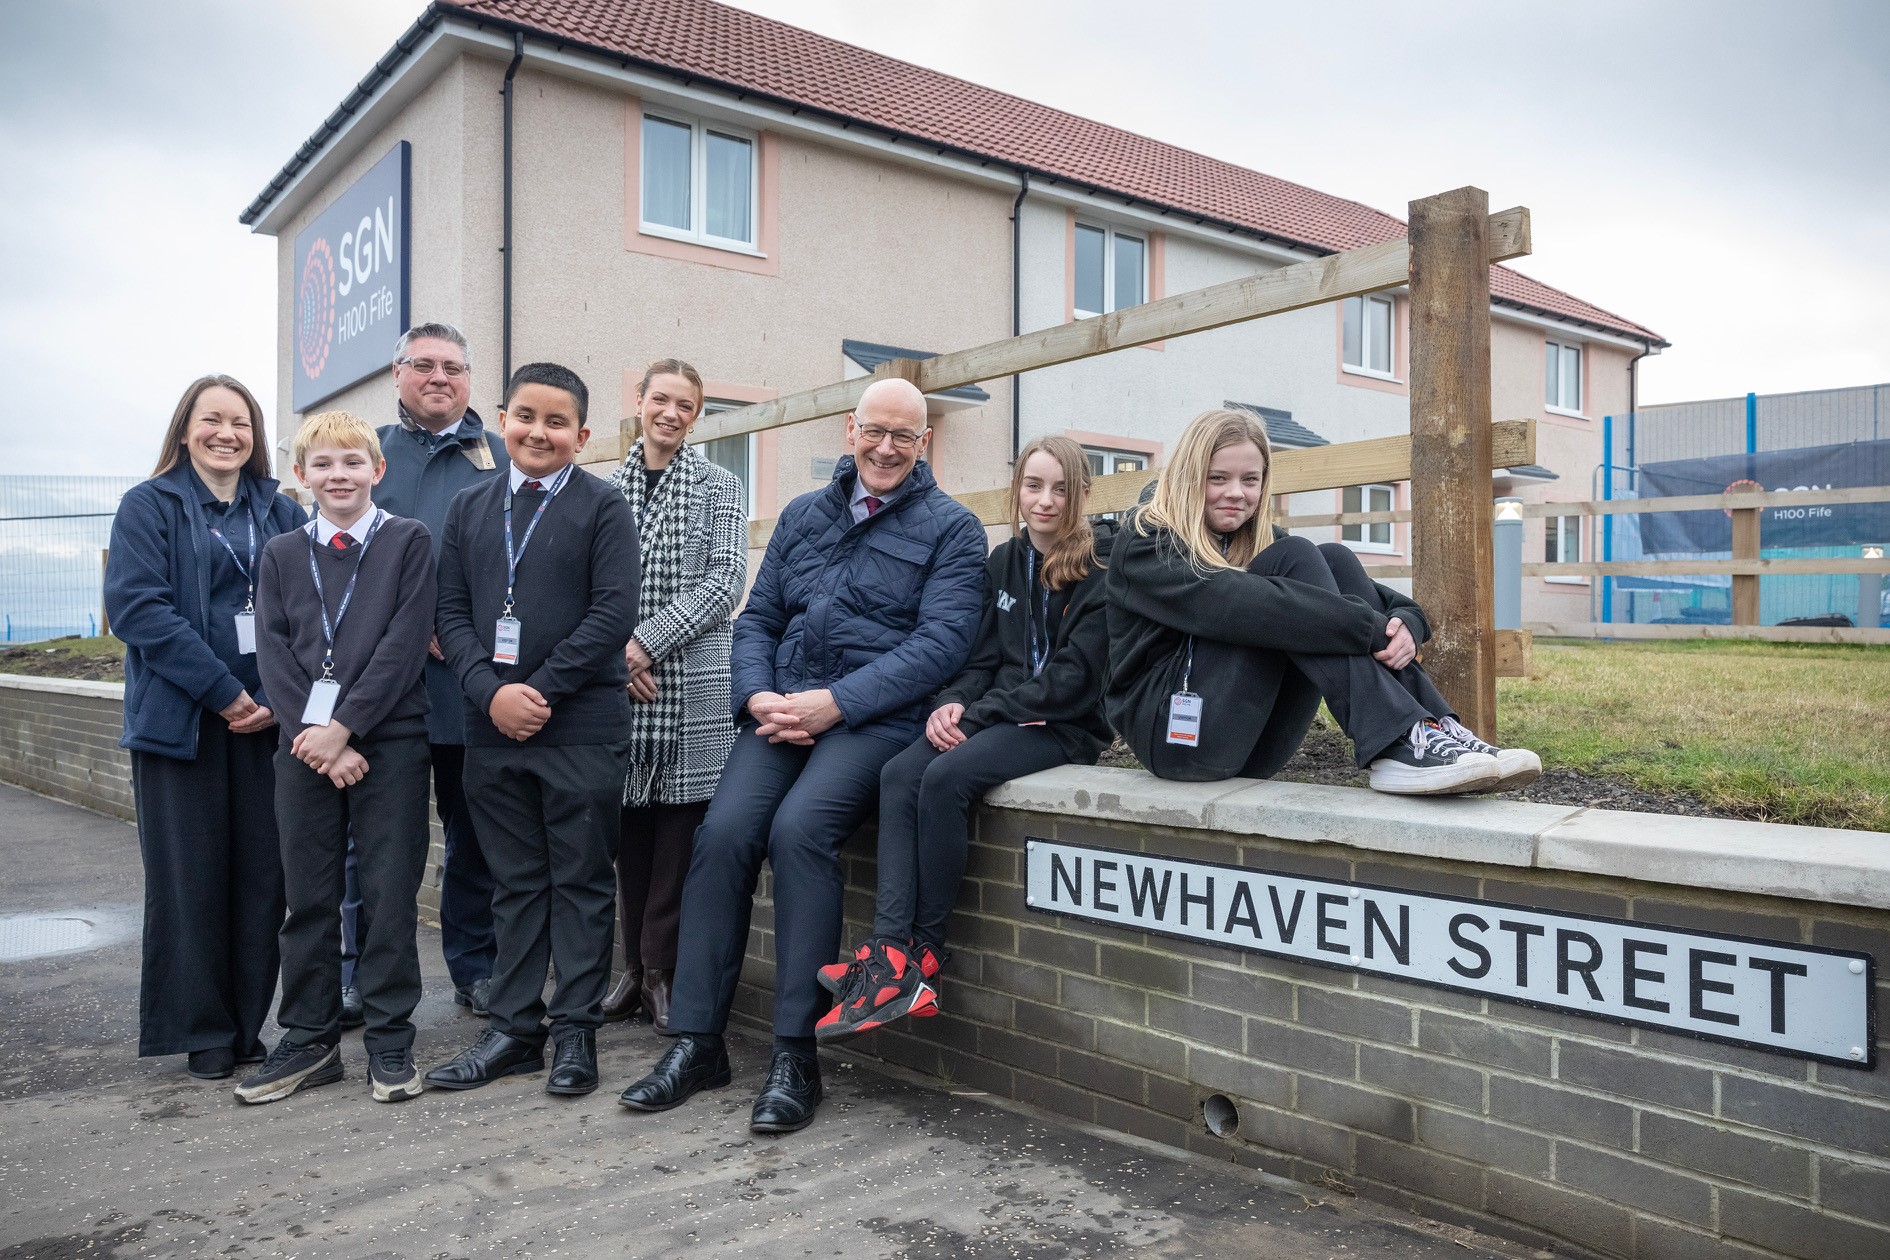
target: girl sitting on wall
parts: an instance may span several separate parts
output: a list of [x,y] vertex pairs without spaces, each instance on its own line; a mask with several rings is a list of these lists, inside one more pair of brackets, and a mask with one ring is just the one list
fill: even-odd
[[936,1014],[935,978],[945,958],[945,926],[955,904],[966,861],[970,810],[989,788],[1014,778],[1069,763],[1093,764],[1111,737],[1101,709],[1106,636],[1099,554],[1115,528],[1105,522],[1093,527],[1083,514],[1091,476],[1083,449],[1064,436],[1031,441],[1014,465],[1011,489],[1013,535],[988,557],[980,632],[967,665],[939,696],[922,737],[886,764],[881,774],[877,904],[873,934],[849,962],[823,967],[819,979],[840,1001],[815,1027],[822,1042],[853,1036],[905,1015]]
[[1133,514],[1112,554],[1107,580],[1110,675],[1107,716],[1144,766],[1159,777],[1186,782],[1273,776],[1298,750],[1323,697],[1379,792],[1428,795],[1507,790],[1538,778],[1541,760],[1531,751],[1496,749],[1470,732],[1417,664],[1416,647],[1430,636],[1424,613],[1409,597],[1371,581],[1349,547],[1289,536],[1270,523],[1270,449],[1263,425],[1247,412],[1217,408],[1190,423],[1148,501]]

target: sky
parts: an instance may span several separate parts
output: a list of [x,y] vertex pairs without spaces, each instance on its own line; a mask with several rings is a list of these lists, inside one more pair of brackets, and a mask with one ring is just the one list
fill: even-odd
[[[1581,4],[1462,0],[1317,6],[1273,0],[1172,0],[1158,9],[1114,0],[745,0],[744,8],[1399,214],[1413,198],[1471,183],[1487,189],[1492,207],[1530,206],[1536,251],[1517,268],[1658,331],[1675,345],[1641,366],[1644,403],[1850,386],[1890,379],[1890,3],[1869,0],[1585,0]],[[421,10],[412,0],[0,0],[0,370],[10,389],[0,434],[11,472],[143,474],[181,387],[203,371],[229,372],[275,398],[275,242],[241,227],[236,216]]]

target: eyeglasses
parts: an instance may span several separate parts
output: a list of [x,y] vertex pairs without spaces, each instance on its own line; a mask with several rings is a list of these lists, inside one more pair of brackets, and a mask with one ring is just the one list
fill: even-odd
[[397,365],[409,366],[417,373],[425,377],[431,377],[437,369],[450,379],[456,379],[467,374],[470,369],[466,363],[455,361],[437,361],[425,358],[409,358],[397,359]]
[[863,425],[857,430],[860,441],[870,447],[879,445],[887,439],[891,439],[896,449],[903,451],[913,449],[925,434],[925,430],[915,431],[896,429],[890,429],[875,425]]

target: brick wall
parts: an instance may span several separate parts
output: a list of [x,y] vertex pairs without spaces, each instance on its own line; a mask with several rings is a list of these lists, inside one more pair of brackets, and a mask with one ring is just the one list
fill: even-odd
[[[122,734],[123,686],[116,684],[0,675],[0,779],[100,812],[128,819],[135,818],[128,752],[117,746]],[[429,860],[419,897],[422,920],[437,924],[444,837],[435,812],[431,815]]]
[[[946,1014],[854,1043],[897,1064],[1076,1118],[1328,1187],[1337,1181],[1363,1195],[1526,1241],[1644,1260],[1780,1257],[1837,1260],[1890,1256],[1890,1069],[1853,1070],[1028,911],[1020,867],[1025,836],[1853,949],[1890,959],[1890,913],[1605,878],[1387,855],[1311,844],[985,808],[979,816],[941,997]],[[759,904],[736,1015],[764,1024],[772,981],[771,904]],[[867,934],[874,882],[871,838],[862,833],[847,848],[849,943]],[[1225,1138],[1207,1132],[1202,1104],[1217,1094],[1234,1105],[1238,1129]]]

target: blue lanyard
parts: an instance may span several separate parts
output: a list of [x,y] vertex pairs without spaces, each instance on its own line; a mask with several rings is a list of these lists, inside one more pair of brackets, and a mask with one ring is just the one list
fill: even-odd
[[1040,673],[1046,662],[1052,645],[1048,624],[1049,604],[1049,593],[1047,589],[1040,592],[1043,642],[1040,648],[1038,637],[1038,621],[1030,616],[1030,599],[1039,594],[1035,577],[1035,563],[1037,552],[1027,541],[1027,578],[1026,619],[1029,627],[1031,663],[1033,676]]
[[[224,547],[238,571],[248,584],[249,588],[244,613],[253,613],[255,585],[253,574],[255,568],[258,530],[256,519],[246,500],[245,511],[249,524],[248,561],[247,567],[222,532],[214,525],[209,525],[209,531]],[[227,525],[229,513],[226,508],[224,519]]]
[[312,520],[306,528],[310,544],[308,557],[311,576],[317,595],[321,613],[325,644],[323,667],[323,680],[333,679],[333,647],[338,630],[351,601],[352,594],[369,546],[387,515],[384,511],[377,509],[376,517],[363,538],[354,569],[347,583],[332,622],[326,609],[325,594],[315,554],[318,534],[318,523]]
[[523,535],[515,552],[513,544],[512,513],[513,494],[509,482],[504,501],[504,535],[508,568],[508,582],[503,615],[509,617],[513,609],[513,597],[517,568],[541,518],[552,499],[565,486],[574,465],[566,465],[546,488],[545,493]]

